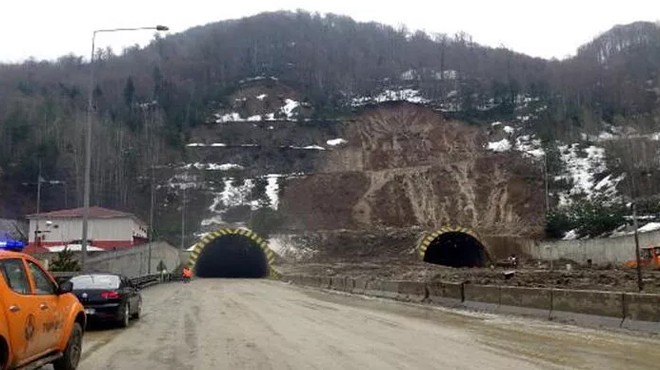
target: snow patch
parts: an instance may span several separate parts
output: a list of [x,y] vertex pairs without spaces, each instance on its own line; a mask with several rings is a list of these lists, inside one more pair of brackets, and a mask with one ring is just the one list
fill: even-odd
[[511,134],[515,132],[515,129],[512,127],[507,125],[503,127],[503,131],[508,134]]
[[269,95],[265,94],[261,94],[255,97],[259,100],[262,101]]
[[535,158],[539,158],[544,156],[545,152],[542,146],[541,140],[534,138],[534,136],[527,135],[523,135],[516,138],[515,147],[514,147],[516,151],[522,152],[525,156],[529,156]]
[[[605,159],[605,149],[591,145],[582,151],[577,143],[568,145],[561,145],[558,147],[560,155],[566,174],[556,178],[570,180],[573,186],[570,190],[560,193],[560,205],[564,206],[570,204],[570,197],[579,196],[584,196],[591,198],[597,184],[595,184],[595,176],[604,172],[607,170]],[[617,191],[614,189],[614,181],[605,177],[606,181],[601,185],[599,189],[601,193],[605,191]]]
[[660,223],[658,222],[651,222],[641,227],[637,231],[641,233],[653,231],[660,230]]
[[286,148],[300,150],[322,150],[320,151],[326,150],[325,148],[317,145],[311,145],[302,147],[298,146],[289,146],[284,148]]
[[392,90],[388,89],[374,97],[366,96],[368,97],[359,97],[352,99],[351,105],[355,107],[361,106],[369,104],[374,104],[392,101],[405,101],[420,104],[426,104],[430,102],[430,100],[425,98],[421,95],[419,90],[410,89]]
[[278,184],[279,175],[274,174],[266,175],[267,179],[266,194],[270,202],[270,207],[275,210],[277,210],[279,205],[279,182]]
[[287,119],[291,120],[291,119],[295,118],[295,115],[294,110],[298,108],[301,104],[299,102],[292,99],[286,99],[285,101],[285,105],[280,108],[280,111],[285,115]]
[[502,122],[498,121],[491,123],[491,127],[494,127],[502,125]]
[[336,146],[348,143],[348,141],[344,139],[340,138],[335,138],[337,139],[331,139],[326,141],[326,144],[330,146]]
[[564,238],[563,236],[562,240],[574,240],[578,238],[578,235],[575,229],[574,229],[565,233]]
[[[295,100],[288,98],[284,100],[284,105],[277,110],[277,112],[273,112],[262,115],[254,115],[244,118],[237,112],[233,112],[224,114],[218,113],[213,114],[216,123],[239,122],[247,122],[270,121],[277,121],[276,115],[283,115],[285,120],[293,121],[297,119],[297,114],[296,110],[303,104]],[[263,96],[265,99],[266,94],[262,94],[257,97],[258,98]]]
[[511,144],[509,140],[506,138],[496,142],[489,142],[487,145],[487,149],[491,150],[495,152],[504,152],[508,151],[512,148]]
[[223,171],[227,171],[232,169],[236,169],[241,170],[245,168],[241,165],[229,163],[224,164],[208,163],[204,163],[196,162],[196,163],[183,166],[184,169],[192,169],[194,168],[200,170]]

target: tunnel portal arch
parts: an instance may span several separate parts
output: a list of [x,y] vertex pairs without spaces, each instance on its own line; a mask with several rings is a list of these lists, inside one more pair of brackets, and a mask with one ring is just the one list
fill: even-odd
[[458,226],[445,226],[423,237],[417,248],[419,259],[425,262],[452,267],[482,267],[487,265],[491,258],[488,248],[482,243],[479,237],[473,230]]
[[224,238],[227,239],[241,240],[248,243],[253,248],[258,248],[262,255],[267,267],[267,272],[264,277],[277,278],[280,276],[274,268],[275,254],[270,248],[266,240],[265,240],[254,232],[245,228],[221,228],[204,236],[201,240],[194,245],[186,265],[194,271],[199,265],[200,256],[204,254],[206,248],[215,244]]

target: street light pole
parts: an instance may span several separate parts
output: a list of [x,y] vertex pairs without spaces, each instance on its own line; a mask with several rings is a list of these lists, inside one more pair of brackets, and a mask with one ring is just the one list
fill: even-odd
[[95,46],[95,40],[97,33],[104,33],[126,31],[148,30],[165,31],[169,30],[167,26],[158,25],[154,27],[123,28],[109,29],[102,29],[93,31],[92,42],[92,46],[90,58],[90,74],[88,92],[88,96],[86,120],[85,157],[84,180],[83,213],[82,235],[81,242],[81,270],[85,271],[85,266],[87,250],[89,214],[91,165],[92,120],[95,64],[94,62]]
[[185,250],[185,218],[186,196],[186,192],[185,183],[182,187],[182,197],[181,228],[181,250]]
[[148,259],[149,263],[148,268],[148,275],[151,275],[151,267],[152,249],[152,245],[154,238],[153,239],[154,231],[154,205],[155,201],[154,186],[154,167],[152,162],[151,169],[151,182],[150,205],[150,223],[148,231],[149,233]]

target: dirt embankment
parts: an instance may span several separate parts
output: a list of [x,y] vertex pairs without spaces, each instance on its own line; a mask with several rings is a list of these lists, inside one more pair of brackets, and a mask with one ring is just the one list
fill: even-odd
[[[287,274],[297,274],[323,276],[346,276],[354,278],[425,281],[469,282],[475,284],[532,287],[543,287],[616,291],[624,291],[637,292],[637,276],[635,270],[585,268],[573,264],[570,271],[566,270],[565,264],[556,264],[552,270],[549,265],[542,265],[531,263],[514,270],[506,268],[453,268],[419,262],[404,262],[394,259],[375,259],[369,262],[357,263],[349,263],[282,265],[277,269]],[[660,293],[660,271],[643,271],[644,283],[644,291],[650,293]],[[516,271],[509,278],[505,272]]]

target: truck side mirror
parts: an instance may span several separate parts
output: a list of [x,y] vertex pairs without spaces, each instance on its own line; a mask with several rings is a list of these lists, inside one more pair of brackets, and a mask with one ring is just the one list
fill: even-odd
[[62,295],[67,293],[71,293],[73,290],[73,283],[70,281],[66,281],[59,285],[58,291],[58,295]]

